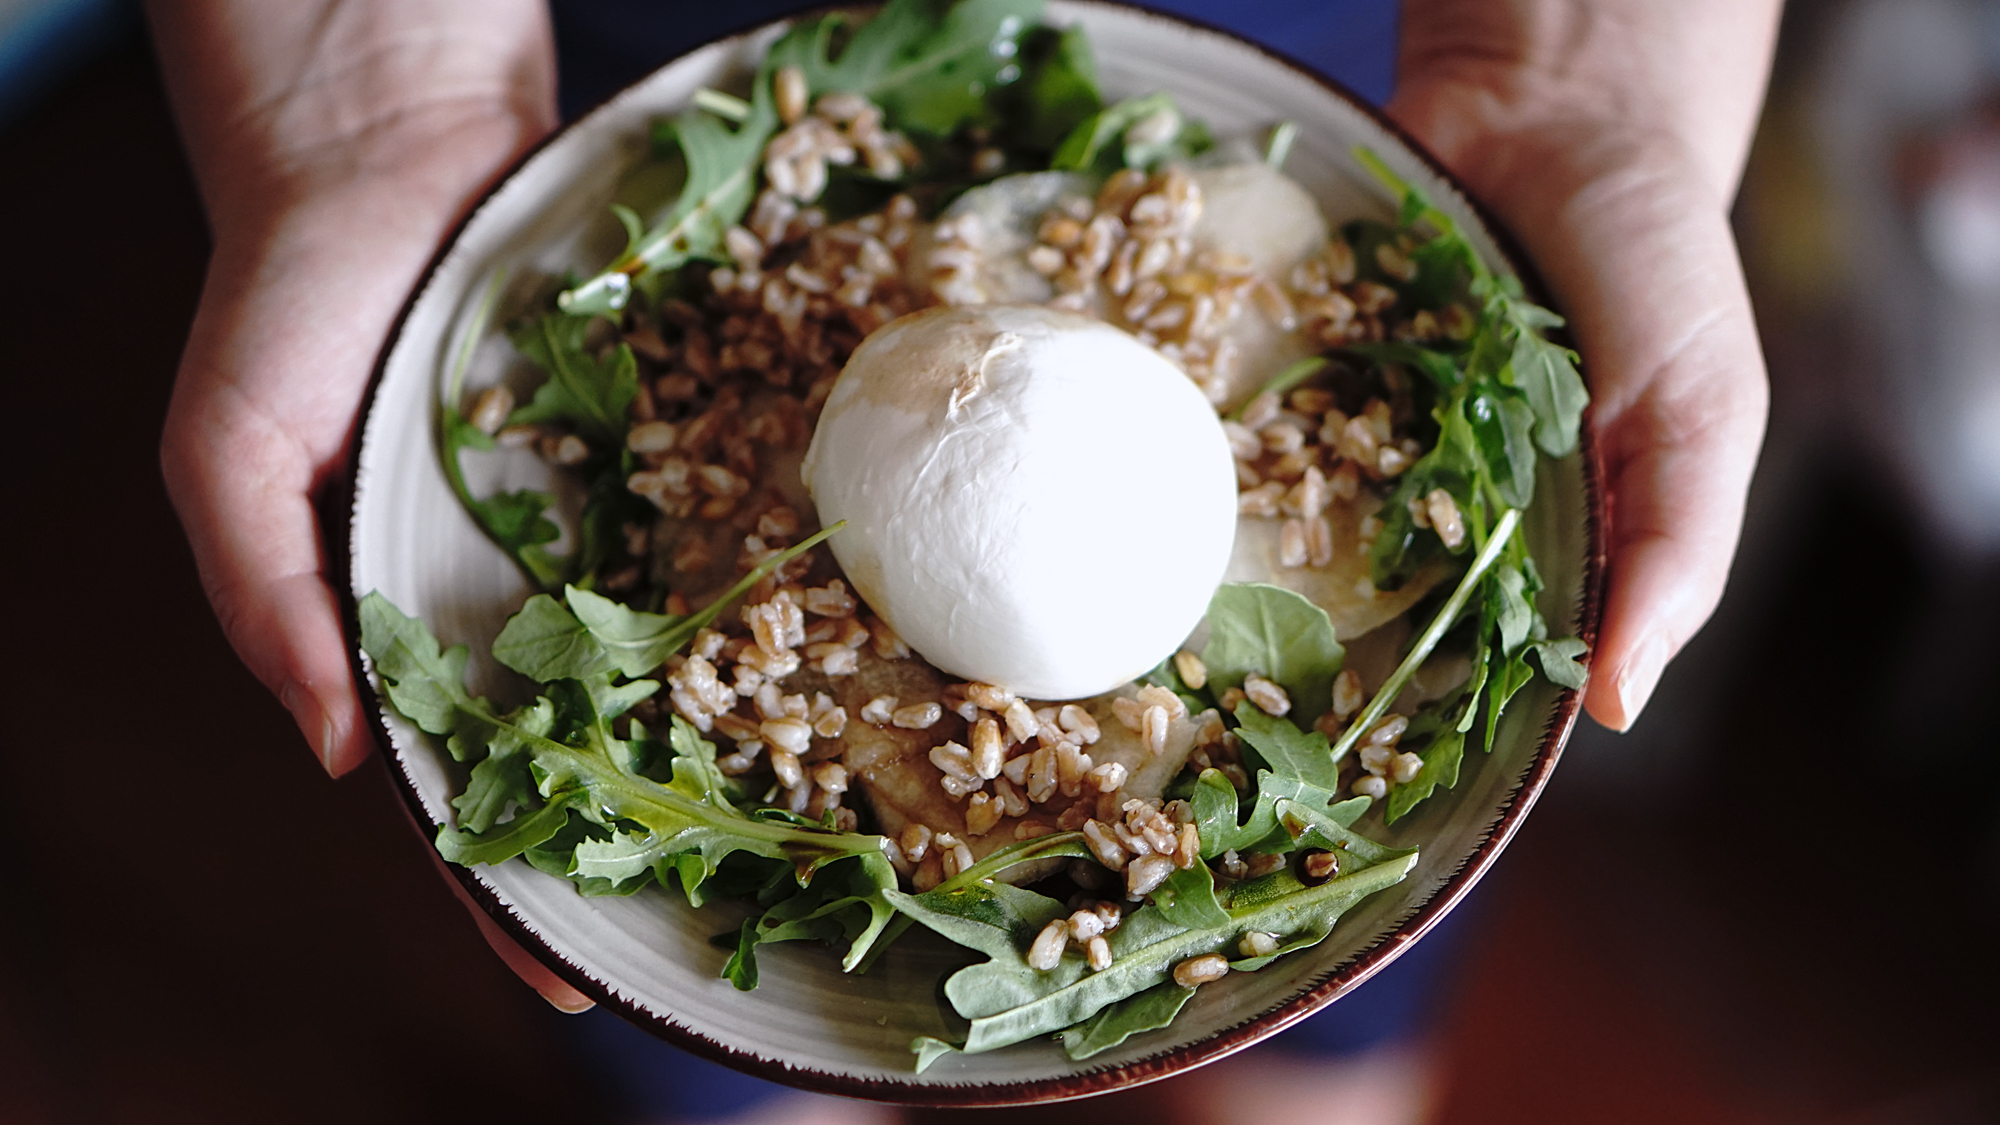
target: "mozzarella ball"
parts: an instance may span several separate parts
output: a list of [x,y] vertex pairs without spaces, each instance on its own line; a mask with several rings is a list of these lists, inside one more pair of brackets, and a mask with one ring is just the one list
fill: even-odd
[[974,306],[918,312],[881,327],[858,346],[830,392],[801,471],[823,524],[848,522],[828,543],[856,590],[912,648],[944,672],[1042,700],[1093,696],[1141,676],[1171,653],[1199,622],[1231,556],[1238,512],[1233,459],[1213,408],[1182,372],[1151,348],[1103,322],[1037,307]]

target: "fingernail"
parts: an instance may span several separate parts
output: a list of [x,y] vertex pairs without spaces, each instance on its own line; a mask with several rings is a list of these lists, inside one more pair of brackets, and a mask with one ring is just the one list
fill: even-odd
[[559,999],[544,995],[545,1000],[552,1006],[562,1013],[570,1015],[580,1014],[589,1010],[595,1006],[595,1001],[573,992],[572,996]]
[[1650,699],[1662,674],[1667,658],[1667,646],[1664,639],[1656,634],[1645,637],[1617,674],[1617,690],[1624,721],[1623,730],[1629,730]]
[[298,683],[288,683],[279,692],[280,701],[292,715],[301,732],[305,735],[310,748],[325,770],[332,774],[329,758],[334,742],[334,734],[330,718],[311,691]]

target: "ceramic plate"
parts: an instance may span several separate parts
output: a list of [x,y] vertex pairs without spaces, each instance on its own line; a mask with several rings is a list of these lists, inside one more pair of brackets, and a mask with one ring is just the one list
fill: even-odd
[[[728,904],[693,911],[677,896],[652,890],[625,898],[589,898],[520,861],[455,874],[516,939],[585,993],[679,1045],[742,1069],[801,1087],[891,1101],[969,1106],[1068,1098],[1160,1078],[1242,1049],[1334,1001],[1393,960],[1459,901],[1514,832],[1552,768],[1577,711],[1576,697],[1537,679],[1509,709],[1492,756],[1469,755],[1460,782],[1378,837],[1392,846],[1422,845],[1422,859],[1408,879],[1354,908],[1319,947],[1202,989],[1172,1025],[1077,1064],[1047,1039],[980,1055],[950,1057],[913,1074],[912,1036],[949,1034],[939,980],[965,953],[914,928],[867,977],[843,976],[834,952],[799,942],[760,950],[761,987],[740,993],[718,975],[726,955],[708,941],[743,917]],[[348,588],[354,599],[375,590],[478,655],[529,593],[519,573],[459,509],[441,471],[433,435],[444,365],[495,273],[509,277],[502,318],[525,310],[533,289],[566,270],[593,271],[623,244],[606,205],[644,149],[648,122],[682,108],[697,89],[746,74],[781,28],[774,26],[708,45],[668,65],[569,126],[528,157],[471,212],[416,290],[380,360],[353,469]],[[1087,28],[1108,98],[1165,89],[1222,135],[1253,132],[1288,118],[1301,126],[1285,169],[1315,194],[1331,219],[1391,215],[1391,201],[1357,165],[1350,150],[1364,144],[1458,219],[1488,262],[1510,268],[1492,227],[1438,167],[1355,96],[1257,47],[1185,21],[1107,3],[1050,3],[1050,22]],[[1553,630],[1594,638],[1600,571],[1589,445],[1580,454],[1545,467],[1525,529],[1549,586],[1542,606]],[[413,813],[427,833],[446,819],[463,779],[440,746],[377,702],[384,746]],[[466,461],[475,491],[546,484],[534,457],[481,455]],[[497,331],[474,343],[468,384],[475,388],[519,372],[520,362]],[[520,687],[475,654],[473,686],[511,704]]]

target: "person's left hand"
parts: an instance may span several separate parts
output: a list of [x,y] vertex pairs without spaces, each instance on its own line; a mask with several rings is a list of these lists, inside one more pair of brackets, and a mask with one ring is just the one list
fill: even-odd
[[1406,0],[1403,14],[1402,73],[1389,112],[1432,150],[1520,238],[1569,320],[1593,398],[1590,419],[1603,462],[1609,503],[1609,584],[1585,704],[1599,722],[1622,731],[1636,721],[1668,661],[1706,621],[1718,602],[1732,562],[1767,412],[1768,392],[1758,336],[1727,216],[1762,95],[1777,24],[1779,0]]

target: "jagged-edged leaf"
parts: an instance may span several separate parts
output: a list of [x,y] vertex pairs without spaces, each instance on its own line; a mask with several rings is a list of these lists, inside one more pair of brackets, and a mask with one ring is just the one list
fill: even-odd
[[1339,766],[1332,754],[1329,738],[1318,731],[1303,731],[1288,719],[1269,715],[1252,703],[1245,701],[1236,707],[1235,714],[1239,722],[1236,734],[1254,749],[1272,771],[1282,776],[1295,778],[1323,789],[1332,790],[1338,786]]
[[896,882],[878,836],[832,831],[782,816],[746,814],[727,801],[710,742],[677,716],[668,739],[676,754],[673,780],[665,785],[641,774],[643,727],[631,741],[616,738],[610,722],[631,705],[658,690],[652,680],[615,684],[611,673],[552,681],[541,701],[510,716],[496,715],[486,700],[466,694],[460,679],[466,659],[463,648],[442,652],[427,628],[373,593],[363,600],[363,643],[392,692],[414,701],[434,735],[477,727],[487,748],[505,745],[509,756],[525,756],[542,805],[481,829],[440,827],[436,843],[447,859],[464,864],[497,863],[550,841],[571,824],[571,809],[604,831],[585,830],[566,846],[570,875],[589,893],[621,893],[665,864],[685,872],[691,868],[687,853],[698,857],[704,876],[730,855],[745,853],[781,861],[800,886],[809,886],[823,868],[853,856],[872,890],[850,883],[842,897],[868,914],[848,958],[857,962],[891,916],[883,892]]
[[548,373],[529,402],[517,408],[508,419],[510,425],[553,423],[572,427],[599,449],[621,449],[629,422],[629,407],[638,390],[637,363],[629,347],[621,343],[600,360],[585,344],[592,317],[553,311],[513,332],[513,342],[519,351]]

